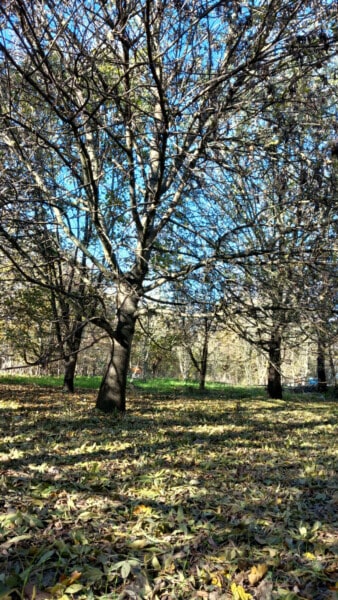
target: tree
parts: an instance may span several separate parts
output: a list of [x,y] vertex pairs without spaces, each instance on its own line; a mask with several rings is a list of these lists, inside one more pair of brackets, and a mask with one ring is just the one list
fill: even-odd
[[[331,351],[332,345],[336,342],[338,334],[337,325],[337,260],[335,244],[336,236],[336,223],[334,219],[331,221],[323,224],[321,242],[317,249],[312,267],[310,290],[310,314],[312,318],[305,325],[308,337],[315,342],[317,349],[317,386],[319,392],[326,392],[328,388],[327,363],[329,358],[331,363],[331,376],[336,380]],[[336,189],[331,189],[331,194],[336,194]]]
[[[77,247],[73,252],[60,242],[57,228],[54,230],[47,226],[48,219],[40,205],[36,203],[31,210],[22,210],[17,201],[10,200],[10,190],[4,186],[4,191],[0,206],[2,240],[1,245],[2,263],[5,267],[9,264],[13,273],[13,282],[7,302],[7,310],[13,312],[18,318],[10,318],[11,339],[20,338],[19,344],[22,349],[25,337],[20,332],[24,326],[27,331],[28,338],[34,330],[34,325],[41,329],[38,336],[40,343],[36,344],[31,359],[23,349],[23,356],[28,364],[42,365],[45,369],[50,362],[62,359],[65,367],[64,380],[64,389],[70,392],[74,392],[74,380],[77,358],[84,329],[88,321],[92,317],[98,303],[96,289],[99,284],[99,280],[88,266],[86,257]],[[16,191],[21,190],[25,182],[18,180],[15,185]],[[84,238],[88,238],[87,226],[82,226]],[[2,181],[6,182],[6,167],[2,175]]]
[[[85,296],[86,284],[76,280],[75,268],[70,272],[70,264],[64,265],[55,253],[53,259],[45,262],[46,275],[45,280],[49,284],[44,286],[27,282],[24,263],[20,262],[20,257],[16,257],[18,268],[20,264],[20,271],[2,257],[0,262],[3,287],[0,305],[1,309],[0,313],[4,330],[4,337],[18,360],[31,367],[39,366],[46,370],[50,364],[61,359],[64,363],[64,377],[63,386],[65,391],[74,392],[74,377],[84,329],[89,322],[94,307],[88,303],[88,292]],[[45,249],[43,254],[46,259]],[[39,256],[42,261],[42,253]]]
[[[225,291],[225,305],[231,324],[243,337],[263,350],[268,358],[268,393],[273,398],[282,398],[282,345],[292,345],[296,325],[303,325],[303,333],[314,315],[314,305],[319,309],[319,299],[329,286],[323,283],[327,272],[324,261],[318,262],[319,257],[328,257],[327,247],[332,246],[332,231],[336,207],[336,188],[332,178],[329,142],[333,134],[332,96],[328,92],[331,84],[320,73],[316,80],[299,82],[289,102],[276,102],[261,113],[259,121],[247,133],[250,153],[238,159],[238,167],[230,179],[232,193],[235,198],[232,205],[238,227],[239,241],[229,235],[223,244],[226,252],[226,245],[246,245],[247,249],[259,248],[263,251],[235,263],[229,271],[229,278],[237,279],[237,286],[229,286]],[[318,365],[323,372],[323,339],[319,342]],[[295,118],[295,102],[304,104]],[[276,101],[282,89],[276,87],[274,94]],[[331,267],[335,263],[330,251]],[[298,344],[301,337],[298,330]]]
[[[336,386],[336,376],[331,354],[330,348],[337,339],[337,286],[338,272],[336,244],[337,234],[337,174],[338,160],[336,139],[330,147],[331,154],[329,163],[326,169],[326,173],[328,180],[325,191],[326,207],[332,208],[329,213],[331,217],[323,220],[320,224],[320,238],[317,243],[314,255],[315,259],[312,266],[311,280],[312,284],[310,305],[313,316],[309,329],[310,338],[314,337],[317,344],[317,369],[318,391],[327,392],[328,382],[326,360],[330,357],[332,374]],[[333,92],[331,100],[335,98]]]
[[180,333],[181,342],[189,357],[198,376],[199,382],[199,389],[204,392],[208,368],[209,352],[210,341],[212,334],[216,332],[218,322],[217,321],[215,312],[219,304],[219,293],[217,290],[217,286],[210,275],[208,267],[205,269],[186,277],[184,281],[176,284],[173,293],[173,299],[176,304],[175,311]]
[[31,366],[45,366],[45,359],[48,355],[55,342],[52,317],[48,294],[45,290],[33,286],[27,287],[24,282],[13,269],[11,265],[2,258],[1,265],[2,294],[0,301],[1,336],[2,356],[6,351],[6,356],[12,366],[13,360]]
[[[200,181],[204,166],[210,159],[214,145],[228,140],[233,146],[226,153],[230,163],[238,142],[230,132],[237,118],[251,121],[259,107],[256,98],[268,91],[275,78],[284,79],[285,95],[289,93],[289,72],[292,64],[301,64],[300,73],[306,73],[329,53],[335,38],[330,29],[335,14],[330,1],[270,0],[249,3],[197,0],[187,3],[174,0],[119,0],[115,3],[87,0],[80,4],[72,0],[63,3],[21,0],[10,0],[1,6],[1,142],[12,159],[31,179],[29,191],[19,190],[19,202],[27,206],[44,204],[49,225],[62,231],[62,241],[80,249],[110,288],[116,290],[116,319],[114,324],[100,315],[95,322],[106,330],[112,341],[112,355],[98,395],[97,406],[104,411],[125,410],[125,390],[131,347],[140,299],[162,282],[178,278],[210,262],[213,256],[206,250],[204,212],[210,212],[206,191],[207,180],[201,194]],[[86,244],[76,225],[87,219],[92,239]],[[173,238],[183,243],[187,251],[173,261]],[[228,225],[220,222],[213,235],[224,237]]]

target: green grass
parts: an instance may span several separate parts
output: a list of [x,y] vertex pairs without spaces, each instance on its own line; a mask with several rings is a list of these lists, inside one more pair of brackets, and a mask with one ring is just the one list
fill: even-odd
[[[157,394],[179,396],[189,393],[193,397],[216,397],[220,396],[224,398],[245,399],[256,398],[266,395],[264,386],[254,386],[232,385],[215,382],[207,382],[205,391],[201,393],[199,389],[199,385],[197,381],[189,380],[184,382],[181,380],[170,378],[158,378],[149,380],[135,379],[131,381],[132,387],[144,394]],[[32,376],[10,375],[0,375],[0,384],[15,385],[32,385],[42,387],[62,388],[63,382],[63,376]],[[102,376],[76,376],[75,381],[75,388],[78,390],[88,389],[89,390],[98,390],[102,379]],[[307,401],[318,398],[317,392],[296,395],[286,388],[283,394],[285,400],[288,401],[295,397],[300,400]],[[334,400],[338,396],[336,388],[330,388],[326,395],[328,399],[333,398]]]
[[177,395],[162,392],[130,390],[126,415],[103,415],[95,409],[95,391],[84,389],[73,395],[37,386],[2,384],[0,389],[0,596],[2,600],[37,599],[66,600],[120,600],[130,598],[141,600],[267,600],[332,600],[336,599],[337,511],[338,494],[335,473],[336,463],[337,417],[336,404],[317,395],[305,400],[299,396],[290,396],[286,402],[268,400],[262,392],[253,397],[250,390],[239,388],[242,399],[228,396],[229,390],[222,387],[209,397],[195,395],[193,386]]
[[[131,382],[132,386],[144,393],[157,394],[182,394],[189,393],[194,396],[202,395],[200,394],[198,382],[177,380],[172,378],[160,378],[145,380],[135,379]],[[220,394],[225,397],[245,398],[252,397],[257,397],[263,394],[262,387],[254,386],[233,386],[226,384],[211,382],[207,382],[206,389],[202,394],[209,397],[217,396]],[[0,375],[0,384],[15,385],[31,385],[43,387],[61,388],[63,384],[63,376],[32,376],[10,375]],[[99,376],[76,376],[75,381],[75,387],[79,390],[83,389],[96,390],[99,388],[102,378]]]
[[[0,375],[0,383],[3,384],[14,385],[18,384],[23,385],[33,385],[43,387],[61,388],[63,384],[63,376],[32,376],[10,375]],[[98,389],[102,378],[99,376],[92,377],[80,376],[75,378],[75,386],[80,389]]]

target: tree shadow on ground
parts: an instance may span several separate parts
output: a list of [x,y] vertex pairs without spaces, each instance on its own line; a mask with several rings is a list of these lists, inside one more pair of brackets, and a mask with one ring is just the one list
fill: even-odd
[[0,408],[4,416],[0,457],[2,495],[0,542],[3,579],[9,589],[23,589],[29,582],[43,590],[68,579],[75,572],[80,572],[83,597],[117,597],[128,590],[144,598],[156,593],[158,597],[196,598],[214,594],[213,598],[232,597],[229,588],[231,582],[256,594],[258,584],[250,584],[250,570],[259,563],[267,566],[272,598],[278,598],[283,590],[300,598],[330,599],[333,580],[336,517],[333,438],[335,422],[325,402],[314,414],[313,405],[304,407],[263,400],[238,405],[238,401],[211,399],[206,401],[184,398],[184,402],[165,399],[150,404],[142,398],[131,401],[131,410],[123,417],[101,415],[93,411],[93,397],[87,396],[67,397],[44,390],[23,391],[9,389]]

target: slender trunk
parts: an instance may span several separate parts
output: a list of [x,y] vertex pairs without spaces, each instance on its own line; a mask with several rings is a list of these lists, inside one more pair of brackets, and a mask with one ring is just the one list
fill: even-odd
[[205,389],[205,385],[206,377],[208,362],[208,336],[207,323],[206,321],[205,331],[205,335],[203,343],[202,353],[201,358],[199,374],[200,378],[199,383],[199,387],[200,391],[204,391]]
[[199,390],[204,392],[205,388],[205,384],[208,362],[208,347],[210,326],[210,322],[208,318],[204,318],[203,323],[203,343],[200,358],[196,358],[194,354],[193,350],[190,345],[187,348],[189,355],[194,366],[198,374],[199,380]]
[[319,392],[326,392],[327,390],[326,368],[325,367],[325,345],[322,339],[320,338],[318,339],[317,354],[317,367],[318,389]]
[[162,357],[158,356],[160,357],[156,357],[152,364],[151,368],[152,370],[152,377],[154,380],[157,376],[159,367],[162,360]]
[[74,393],[74,383],[75,373],[77,361],[77,353],[69,356],[65,356],[64,362],[65,366],[63,386],[64,391],[71,393]]
[[83,329],[83,325],[81,320],[77,320],[73,325],[73,329],[66,344],[67,348],[66,352],[64,356],[64,375],[63,388],[65,392],[74,393],[74,381],[78,355],[82,339]]
[[116,328],[112,337],[112,348],[110,360],[103,378],[99,391],[96,404],[97,408],[105,412],[113,412],[117,410],[120,412],[124,412],[126,408],[126,392],[127,378],[131,349],[135,328],[137,304],[139,296],[131,292],[125,291],[118,299],[117,322]]
[[206,365],[202,365],[202,367],[199,376],[199,389],[200,391],[204,391],[205,390],[206,372]]
[[269,344],[269,354],[268,377],[268,384],[267,388],[268,392],[270,398],[277,399],[282,399],[281,370],[281,336],[277,331],[272,337]]
[[332,351],[332,347],[330,344],[329,349],[329,360],[331,375],[331,383],[332,381],[335,388],[337,387],[337,382],[335,365]]
[[183,381],[186,381],[188,374],[189,365],[188,365],[186,349],[183,347],[184,348],[179,348],[177,352],[177,356],[179,365],[180,376]]

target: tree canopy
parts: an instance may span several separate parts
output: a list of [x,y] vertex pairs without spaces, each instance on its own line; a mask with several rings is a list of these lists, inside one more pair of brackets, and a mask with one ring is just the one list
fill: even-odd
[[[98,407],[104,410],[125,409],[126,378],[139,301],[159,285],[211,264],[221,255],[227,261],[267,252],[266,246],[247,246],[239,233],[255,218],[246,207],[239,220],[229,218],[230,211],[242,210],[233,191],[230,174],[238,173],[242,160],[250,160],[253,130],[268,106],[275,106],[281,128],[283,108],[293,97],[303,78],[323,77],[337,46],[336,15],[332,1],[264,0],[253,2],[194,0],[188,3],[171,0],[133,0],[68,2],[9,0],[0,6],[1,114],[0,148],[2,155],[1,237],[10,256],[27,254],[27,238],[33,241],[42,223],[56,237],[65,261],[72,261],[81,273],[81,263],[74,255],[79,251],[104,287],[116,290],[116,318],[113,324],[102,312],[95,322],[106,329],[112,339],[112,356],[98,396]],[[220,201],[207,192],[221,171],[225,173],[223,195],[229,202]],[[312,98],[305,95],[293,103],[295,123]],[[268,138],[269,122],[263,135],[257,133],[257,144],[274,150],[274,137]],[[35,264],[30,277],[39,283],[45,275],[42,266]],[[243,242],[239,247],[230,242],[235,237]]]

